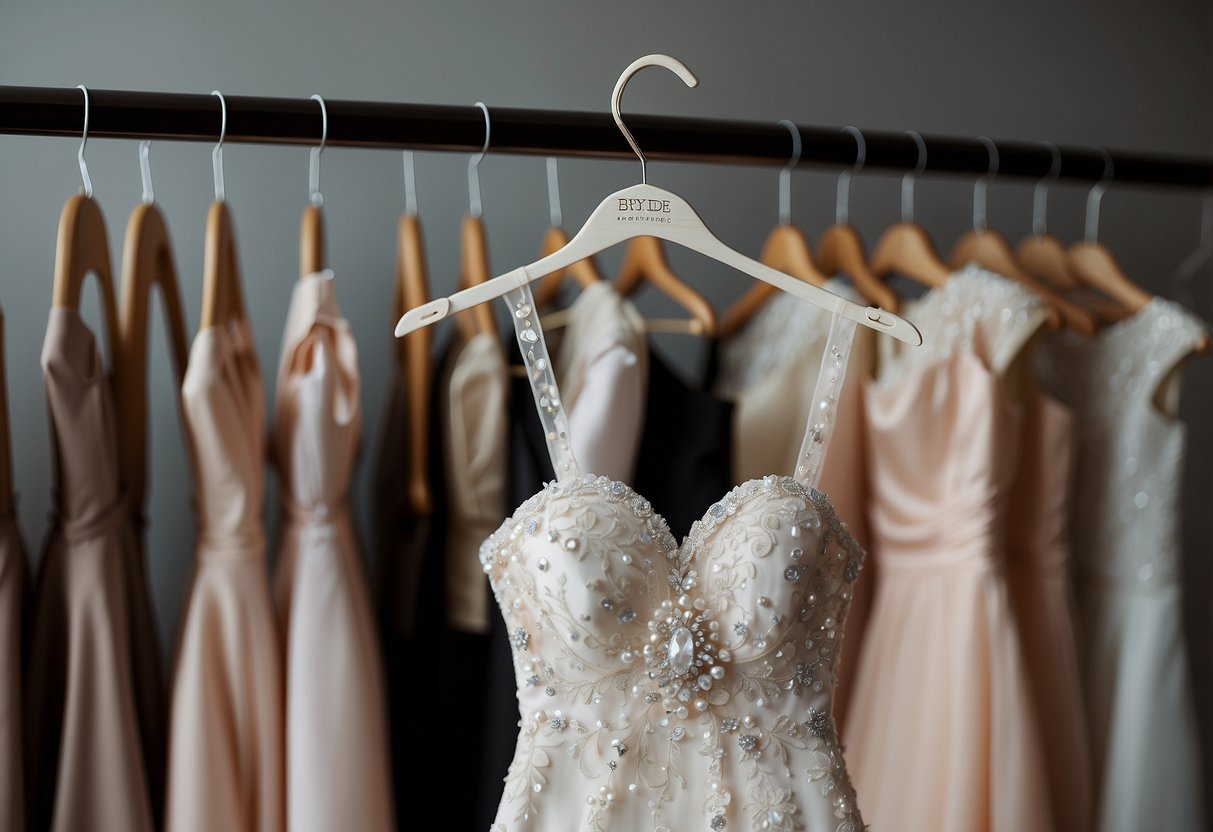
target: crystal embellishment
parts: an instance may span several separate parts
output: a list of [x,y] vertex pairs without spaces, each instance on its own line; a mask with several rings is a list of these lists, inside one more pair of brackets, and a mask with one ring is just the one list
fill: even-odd
[[694,640],[690,631],[684,627],[678,627],[669,641],[668,650],[668,656],[671,669],[675,675],[681,676],[687,673],[691,668],[694,657]]

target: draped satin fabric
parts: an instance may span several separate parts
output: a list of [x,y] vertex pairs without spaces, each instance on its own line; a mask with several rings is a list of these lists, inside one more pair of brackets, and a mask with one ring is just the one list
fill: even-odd
[[861,806],[872,828],[917,832],[1014,832],[1052,829],[1037,726],[1005,577],[1005,541],[1009,492],[1021,446],[1022,412],[1008,393],[1005,373],[1044,318],[1038,303],[1024,288],[970,267],[905,310],[931,340],[915,353],[891,354],[893,347],[884,341],[880,377],[866,388],[866,405],[872,550],[879,574],[848,719],[846,745]]
[[[820,362],[831,323],[830,312],[781,292],[766,302],[734,338],[720,346],[720,373],[714,389],[720,395],[734,399],[733,478],[737,485],[773,472],[790,471],[800,451],[803,427],[809,421]],[[863,382],[872,375],[874,356],[874,331],[860,327],[852,344],[848,369],[838,401],[836,426],[822,465],[819,489],[829,495],[836,510],[862,548],[869,546],[865,508],[867,493],[863,422]],[[843,731],[874,579],[869,564],[860,580],[852,584],[852,601],[846,624],[834,711],[836,725]],[[847,282],[831,278],[825,288],[854,302],[863,300]]]
[[152,830],[152,813],[141,745],[135,695],[130,572],[136,550],[126,505],[119,492],[117,438],[110,381],[94,338],[75,308],[53,307],[50,312],[42,359],[58,471],[56,514],[40,567],[32,622],[25,729],[29,829],[68,832]]
[[0,828],[14,832],[25,832],[25,809],[22,755],[23,713],[22,708],[23,622],[24,604],[28,582],[26,556],[14,515],[0,517]]
[[282,652],[266,571],[264,530],[262,525],[265,403],[252,334],[244,320],[200,330],[192,345],[182,396],[197,479],[198,539],[195,556],[195,571],[185,610],[173,683],[170,719],[166,821],[167,832],[282,832],[285,828],[285,781]]
[[350,327],[338,307],[331,273],[308,275],[296,283],[286,323],[279,370],[273,440],[286,509],[274,587],[285,642],[287,794],[288,828],[294,832],[324,832],[343,829],[384,832],[394,827],[382,666],[365,568],[349,514],[348,493],[362,428],[357,347]]
[[1086,832],[1092,825],[1093,777],[1076,638],[1068,523],[1072,476],[1074,416],[1069,409],[1034,388],[1024,403],[1023,453],[1011,497],[1011,513],[1015,520],[1009,524],[1007,537],[1010,589],[1043,744],[1054,829],[1070,832]]

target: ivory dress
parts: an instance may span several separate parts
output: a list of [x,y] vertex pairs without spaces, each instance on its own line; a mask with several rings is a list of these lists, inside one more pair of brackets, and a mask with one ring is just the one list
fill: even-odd
[[1106,832],[1153,829],[1181,832],[1205,829],[1202,776],[1187,647],[1181,620],[1182,589],[1178,529],[1181,476],[1185,449],[1185,426],[1174,418],[1180,360],[1191,354],[1205,329],[1201,322],[1177,304],[1157,298],[1134,315],[1108,327],[1092,340],[1061,332],[1043,343],[1036,365],[1044,387],[1077,413],[1077,477],[1072,519],[1086,699],[1096,778],[1096,829]]
[[28,827],[57,832],[152,830],[152,817],[141,747],[134,689],[128,569],[136,551],[126,505],[119,492],[117,438],[110,381],[93,335],[75,308],[52,307],[41,356],[57,464],[56,514],[40,566],[32,625],[25,723]]
[[394,828],[381,657],[363,559],[351,523],[348,493],[361,432],[360,381],[356,341],[337,303],[333,275],[326,272],[303,277],[295,284],[286,324],[279,368],[273,440],[285,510],[274,588],[285,643],[287,788],[288,828],[294,832],[324,832],[344,829],[381,832]]
[[[711,504],[680,547],[648,501],[622,482],[580,472],[528,285],[507,296],[557,479],[524,503],[481,548],[481,560],[506,618],[514,653],[521,730],[493,830],[690,830],[755,829],[857,832],[862,826],[830,714],[838,645],[849,596],[863,553],[814,484],[834,414],[829,405],[809,426],[793,476],[772,474],[745,484]],[[837,318],[822,377],[841,381],[854,324]],[[826,385],[817,401],[833,401],[838,391]]]
[[281,647],[267,578],[262,517],[264,468],[264,395],[251,332],[244,320],[202,329],[194,339],[183,386],[183,407],[197,474],[198,539],[194,577],[184,614],[170,712],[166,829],[170,832],[283,832],[285,826],[284,706]]
[[924,345],[895,352],[889,339],[881,339],[878,376],[865,390],[870,489],[869,529],[879,580],[868,623],[847,724],[847,752],[867,818],[874,828],[912,832],[1037,832],[1052,829],[1037,723],[1005,577],[1008,496],[1022,445],[1022,408],[1011,398],[1005,374],[1044,320],[1043,307],[1026,289],[970,265],[902,313],[923,331]]
[[22,755],[23,716],[22,703],[24,603],[28,580],[25,553],[14,515],[0,517],[0,828],[14,832],[22,832],[25,828],[25,809]]
[[[720,346],[720,369],[715,388],[719,395],[734,399],[733,475],[736,484],[778,469],[797,454],[800,428],[810,419],[815,385],[830,323],[830,313],[780,292],[768,300],[734,337]],[[863,444],[862,385],[872,371],[874,331],[860,327],[851,350],[849,369],[840,393],[837,425],[822,464],[821,486],[861,547],[867,545],[865,462]],[[841,731],[845,729],[845,705],[849,697],[872,585],[871,577],[856,582],[842,650],[834,715]],[[854,302],[864,302],[846,281],[831,278],[824,287]]]

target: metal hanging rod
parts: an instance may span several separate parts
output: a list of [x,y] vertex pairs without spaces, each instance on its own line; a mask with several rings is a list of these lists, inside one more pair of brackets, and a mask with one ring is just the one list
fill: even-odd
[[[329,124],[327,146],[460,152],[479,152],[484,142],[484,114],[478,107],[326,100]],[[786,166],[792,151],[789,132],[782,124],[629,114],[628,123],[650,160]],[[90,89],[89,138],[143,139],[216,142],[220,133],[220,107],[212,95]],[[608,113],[492,107],[492,152],[603,158],[635,158]],[[1098,147],[1061,146],[1060,179],[1092,182],[1104,179],[1121,184],[1213,188],[1213,158],[1112,151],[1110,166]],[[227,142],[296,145],[315,145],[321,132],[321,113],[313,100],[227,95]],[[0,134],[77,137],[83,124],[84,97],[78,88],[0,86]],[[980,175],[989,170],[989,147],[978,139],[926,136],[927,172]],[[855,137],[836,128],[799,126],[803,144],[798,167],[846,167],[855,161]],[[903,133],[866,131],[866,169],[903,172],[915,169],[920,156],[914,140]],[[998,140],[998,176],[1040,179],[1051,171],[1053,152],[1042,143]]]

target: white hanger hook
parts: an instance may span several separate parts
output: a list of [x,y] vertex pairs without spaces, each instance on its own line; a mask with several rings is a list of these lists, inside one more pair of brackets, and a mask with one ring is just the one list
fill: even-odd
[[846,225],[849,221],[849,204],[850,182],[852,175],[861,172],[866,162],[866,141],[862,132],[855,126],[846,126],[840,131],[853,135],[856,142],[856,154],[855,161],[852,167],[840,173],[836,185],[836,210],[835,221],[837,225]]
[[556,157],[547,157],[546,166],[550,222],[553,228],[559,228],[563,226],[561,200],[559,186],[558,161]]
[[86,197],[93,198],[93,187],[85,158],[85,151],[88,135],[90,112],[90,102],[88,90],[84,85],[78,85],[84,96],[84,114],[82,134],[82,139],[78,151],[78,160],[83,186],[83,192]]
[[987,173],[977,179],[974,185],[973,200],[973,231],[985,231],[987,227],[987,194],[989,185],[997,175],[999,168],[999,156],[997,147],[994,141],[988,137],[982,136],[977,139],[986,146],[989,157],[989,164]]
[[154,192],[152,182],[150,163],[150,140],[144,140],[139,143],[139,159],[142,190],[141,199],[144,204],[154,204]]
[[1199,270],[1213,258],[1213,195],[1206,195],[1202,201],[1200,236],[1197,248],[1182,261],[1171,276],[1169,283],[1169,289],[1179,302],[1189,306],[1195,306],[1196,300],[1191,293],[1191,282]]
[[1048,190],[1058,179],[1061,167],[1061,156],[1059,148],[1055,143],[1047,141],[1042,143],[1050,151],[1052,158],[1050,169],[1034,188],[1033,197],[1032,231],[1035,236],[1044,236],[1047,232],[1047,206]]
[[479,166],[490,146],[491,134],[491,121],[488,107],[482,102],[476,102],[475,106],[483,111],[485,126],[485,137],[482,149],[470,158],[468,164],[468,179],[470,214],[474,217],[480,217],[482,213],[482,206],[479,176]]
[[215,195],[215,202],[221,202],[225,200],[225,188],[223,164],[223,145],[226,134],[227,114],[226,101],[224,96],[219,90],[213,90],[211,95],[219,98],[221,105],[221,122],[219,139],[212,152],[212,160]]
[[924,172],[927,164],[927,150],[925,142],[921,134],[913,130],[908,130],[905,134],[913,139],[918,149],[918,160],[915,169],[903,175],[901,194],[901,212],[902,222],[914,222],[914,188],[917,177]]
[[624,123],[621,113],[621,102],[624,89],[633,76],[643,68],[651,66],[663,67],[674,73],[690,88],[695,88],[699,83],[697,77],[685,64],[669,55],[655,53],[640,58],[632,62],[623,72],[618,79],[612,94],[611,103],[612,114],[617,126],[640,161],[642,170],[642,183],[647,184],[647,160],[630,131]]
[[417,200],[414,161],[414,152],[406,149],[403,153],[403,169],[405,200],[405,210],[407,216],[417,216]]
[[309,197],[311,204],[318,207],[323,204],[323,196],[321,192],[319,183],[320,173],[320,155],[323,151],[327,142],[328,124],[327,106],[322,96],[314,93],[309,99],[319,103],[322,117],[322,131],[320,144],[310,149],[309,160]]
[[1101,201],[1110,184],[1111,178],[1114,174],[1113,160],[1110,153],[1104,148],[1094,148],[1104,157],[1105,165],[1103,175],[1091,189],[1087,196],[1084,240],[1089,243],[1098,243],[1100,211]]
[[785,119],[778,122],[791,133],[792,141],[792,152],[789,161],[782,169],[779,176],[779,221],[781,225],[789,225],[791,221],[791,172],[800,161],[802,150],[802,138],[798,127],[794,122]]

